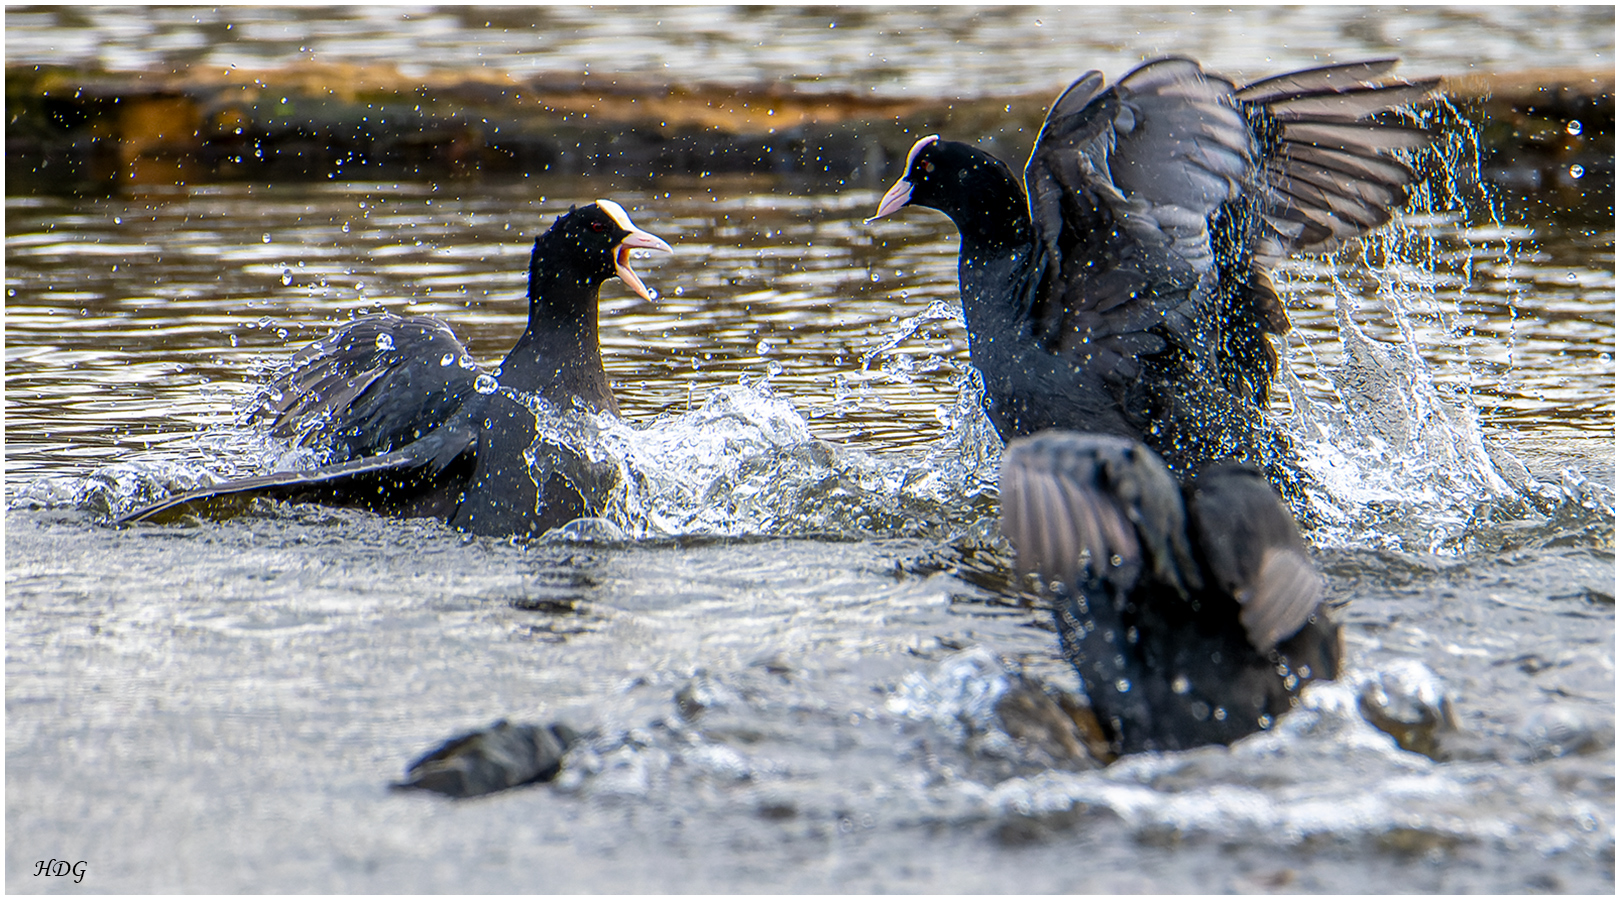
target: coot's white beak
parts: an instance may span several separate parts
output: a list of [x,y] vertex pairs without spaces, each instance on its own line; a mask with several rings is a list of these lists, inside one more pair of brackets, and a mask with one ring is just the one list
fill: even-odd
[[632,229],[618,245],[615,252],[615,271],[619,278],[635,293],[646,300],[651,301],[653,297],[640,279],[629,267],[628,263],[633,249],[647,249],[673,253],[672,247],[666,242],[654,235],[639,229]]
[[634,292],[645,300],[652,301],[652,296],[640,279],[628,266],[632,249],[647,249],[673,253],[672,247],[661,239],[634,226],[622,206],[611,200],[599,199],[596,203],[628,234],[616,246],[614,258],[616,275]]
[[913,185],[906,177],[902,177],[884,194],[874,215],[866,219],[865,223],[870,223],[886,216],[908,204],[912,196]]
[[885,193],[874,215],[866,219],[867,224],[884,217],[905,206],[910,202],[913,190],[913,183],[909,180],[914,162],[919,153],[926,147],[939,140],[939,135],[931,135],[918,140],[908,152],[904,175]]

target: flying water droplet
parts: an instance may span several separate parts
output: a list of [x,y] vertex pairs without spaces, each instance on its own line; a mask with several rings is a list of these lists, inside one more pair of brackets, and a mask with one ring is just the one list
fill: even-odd
[[441,358],[440,363],[441,367],[448,367],[455,359],[455,354],[446,352]]
[[375,345],[377,350],[385,352],[390,351],[394,349],[394,343],[391,335],[385,333],[380,335],[376,338]]
[[463,369],[470,370],[475,368],[476,364],[470,356],[462,355],[457,362],[458,366]]
[[487,373],[481,373],[475,381],[475,390],[481,394],[493,394],[499,387],[499,383],[497,379]]

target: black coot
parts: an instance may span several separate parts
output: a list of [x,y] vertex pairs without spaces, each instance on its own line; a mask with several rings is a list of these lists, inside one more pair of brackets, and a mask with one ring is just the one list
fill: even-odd
[[529,266],[529,326],[495,372],[481,372],[445,322],[429,317],[372,316],[358,320],[296,353],[289,370],[267,388],[273,434],[327,452],[330,463],[317,469],[244,478],[185,494],[125,516],[124,523],[207,501],[232,501],[254,496],[364,508],[404,517],[435,516],[462,530],[489,535],[535,535],[586,513],[581,496],[562,474],[552,473],[539,484],[526,455],[536,438],[535,419],[523,398],[536,395],[563,409],[576,404],[593,411],[618,412],[601,360],[598,333],[598,287],[615,274],[643,299],[651,296],[627,263],[633,248],[672,251],[664,241],[635,227],[617,202],[601,200],[563,215],[535,242]]
[[1079,673],[1089,700],[1116,753],[1177,749],[1232,741],[1267,727],[1291,708],[1300,689],[1311,680],[1337,678],[1341,654],[1340,631],[1322,606],[1324,587],[1291,516],[1259,472],[1241,463],[1207,465],[1181,488],[1159,457],[1141,443],[1120,437],[1051,431],[1009,443],[1001,465],[1002,529],[1016,549],[1019,570],[1036,572],[1053,594],[1063,652]]
[[1208,462],[1240,458],[1259,466],[1286,492],[1294,489],[1288,444],[1262,414],[1278,359],[1266,335],[1285,332],[1289,321],[1266,271],[1292,251],[1325,247],[1388,222],[1414,174],[1386,151],[1426,147],[1433,135],[1407,126],[1369,121],[1370,116],[1427,98],[1436,84],[1378,81],[1396,62],[1381,60],[1301,71],[1238,87],[1185,58],[1150,61],[1110,86],[1094,71],[1074,82],[1051,107],[1023,175],[1027,196],[1005,164],[973,146],[926,136],[911,148],[904,175],[882,199],[874,220],[911,204],[937,209],[950,217],[960,230],[959,286],[973,363],[984,378],[988,413],[1004,441],[1052,428],[1119,435],[1146,442],[1181,478]]
[[1436,82],[1383,81],[1394,59],[1299,71],[1239,87],[1187,59],[1150,61],[1110,86],[1094,71],[1071,84],[1049,111],[1020,185],[1004,164],[974,146],[927,137],[912,146],[904,175],[882,199],[874,219],[913,204],[944,211],[960,230],[959,286],[974,364],[984,377],[987,412],[1008,447],[1002,463],[1003,526],[1024,569],[1038,572],[1058,594],[1057,621],[1063,645],[1118,753],[1229,742],[1270,725],[1311,679],[1337,677],[1340,633],[1321,606],[1323,587],[1277,488],[1297,498],[1301,487],[1287,440],[1263,414],[1278,358],[1266,335],[1283,333],[1290,324],[1266,271],[1291,252],[1323,248],[1386,223],[1414,175],[1388,152],[1426,147],[1432,134],[1373,117],[1428,98]]

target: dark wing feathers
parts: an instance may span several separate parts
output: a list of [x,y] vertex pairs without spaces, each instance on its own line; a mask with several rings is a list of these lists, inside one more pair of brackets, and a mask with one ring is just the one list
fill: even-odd
[[1202,552],[1214,585],[1232,595],[1241,604],[1240,620],[1251,644],[1264,654],[1299,631],[1318,608],[1326,587],[1312,564],[1294,520],[1276,492],[1257,471],[1241,465],[1225,464],[1210,467],[1199,473],[1187,502],[1191,536]]
[[[166,517],[197,505],[221,505],[260,496],[277,499],[330,501],[334,498],[353,497],[385,491],[390,483],[430,480],[477,449],[478,429],[463,416],[439,428],[425,438],[393,452],[351,460],[311,470],[273,473],[228,481],[210,487],[192,491],[134,511],[117,519],[118,524]],[[369,495],[361,505],[376,509],[379,504]],[[418,514],[434,514],[439,511],[420,508]],[[446,499],[453,510],[454,498]]]
[[1247,103],[1266,104],[1283,98],[1305,94],[1340,91],[1358,86],[1365,86],[1392,71],[1399,64],[1397,57],[1320,67],[1282,74],[1245,85],[1236,92],[1236,98]]
[[1434,134],[1411,126],[1371,120],[1375,116],[1419,103],[1432,96],[1439,80],[1378,82],[1395,65],[1393,60],[1382,60],[1320,68],[1273,78],[1241,88],[1236,94],[1264,141],[1259,189],[1262,219],[1278,226],[1258,238],[1253,265],[1263,269],[1302,249],[1324,249],[1389,222],[1393,209],[1404,202],[1406,189],[1415,176],[1406,164],[1386,154],[1419,150],[1433,143]]
[[1120,117],[1110,173],[1127,202],[1117,211],[1128,229],[1141,222],[1143,238],[1151,241],[1155,230],[1169,241],[1175,252],[1197,271],[1207,271],[1214,263],[1208,232],[1208,217],[1223,203],[1237,196],[1254,162],[1255,142],[1244,117],[1231,98],[1232,84],[1206,74],[1191,60],[1169,59],[1146,64],[1122,78],[1116,88],[1130,117]]
[[386,452],[405,446],[447,421],[474,391],[478,371],[472,367],[469,353],[445,323],[429,317],[404,317],[387,314],[359,319],[297,352],[286,370],[265,389],[264,414],[272,419],[272,435],[328,450],[338,460]]
[[[1394,58],[1328,66],[1276,76],[1241,87],[1207,73],[1192,59],[1168,58],[1146,63],[1109,86],[1097,71],[1080,77],[1053,103],[1024,173],[1032,220],[1038,236],[1040,283],[1027,305],[1037,335],[1052,349],[1078,362],[1129,350],[1130,338],[1157,326],[1198,286],[1201,275],[1224,266],[1237,269],[1219,320],[1255,323],[1262,332],[1286,331],[1288,318],[1263,272],[1288,254],[1303,249],[1321,249],[1387,223],[1414,176],[1408,165],[1387,155],[1426,147],[1433,136],[1420,129],[1368,119],[1430,97],[1437,81],[1388,81]],[[1263,396],[1276,355],[1259,334],[1219,338],[1223,347],[1236,341],[1248,347],[1232,365],[1260,366],[1268,371],[1225,381],[1250,383],[1242,391]],[[1177,345],[1197,345],[1201,339],[1181,334]],[[1211,235],[1223,215],[1228,233]]]
[[1136,442],[1113,436],[1050,431],[1009,443],[1001,464],[1002,529],[1017,552],[1019,569],[1071,585],[1095,581],[1122,595],[1133,588],[1146,571],[1157,581],[1183,592],[1202,585],[1186,540],[1184,511],[1179,488],[1158,456]]
[[1326,117],[1336,121],[1357,120],[1401,106],[1418,104],[1427,99],[1438,85],[1438,78],[1414,82],[1399,82],[1388,85],[1356,88],[1339,91],[1329,91],[1288,95],[1269,101],[1258,101],[1274,116],[1280,120]]

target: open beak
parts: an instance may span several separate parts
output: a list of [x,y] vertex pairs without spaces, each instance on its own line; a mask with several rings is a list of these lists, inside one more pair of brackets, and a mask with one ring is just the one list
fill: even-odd
[[868,224],[886,216],[903,207],[909,203],[912,195],[913,185],[906,177],[902,177],[883,196],[875,213],[864,221]]
[[653,299],[649,291],[637,275],[629,268],[629,260],[633,249],[647,249],[673,253],[672,247],[660,238],[639,229],[631,229],[616,247],[614,258],[616,274],[633,292],[649,302]]

